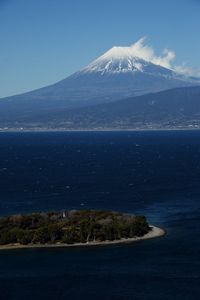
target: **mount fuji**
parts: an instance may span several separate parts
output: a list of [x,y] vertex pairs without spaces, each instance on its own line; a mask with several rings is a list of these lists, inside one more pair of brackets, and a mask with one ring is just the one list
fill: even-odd
[[[114,47],[98,58],[83,69],[55,84],[33,91],[19,95],[0,99],[0,127],[17,127],[21,124],[26,127],[27,123],[37,124],[38,127],[43,127],[43,120],[52,115],[51,126],[54,126],[54,121],[57,125],[60,111],[61,113],[76,109],[110,103],[123,99],[139,96],[146,94],[153,93],[175,88],[195,86],[200,84],[200,80],[195,78],[189,77],[179,74],[172,70],[151,62],[135,54],[134,47]],[[54,112],[56,117],[54,119]]]
[[136,56],[133,47],[114,47],[98,58],[82,70],[77,72],[63,80],[57,83],[34,91],[19,95],[5,98],[10,101],[17,100],[22,101],[27,100],[30,104],[32,100],[39,105],[46,99],[46,105],[52,105],[54,100],[56,106],[62,103],[69,107],[82,106],[93,104],[109,102],[115,100],[128,97],[146,94],[152,92],[156,92],[177,87],[188,86],[195,85],[195,79],[178,74],[172,70],[166,68],[152,63]]

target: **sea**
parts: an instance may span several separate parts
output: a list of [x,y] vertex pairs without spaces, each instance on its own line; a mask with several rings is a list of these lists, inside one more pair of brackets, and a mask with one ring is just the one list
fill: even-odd
[[163,237],[131,244],[72,248],[0,250],[0,300],[7,300],[52,300],[76,300],[81,299],[108,300],[187,300],[200,299],[200,130],[189,131],[152,131],[76,132],[0,133],[0,215],[5,215],[43,211],[58,211],[76,209],[105,209],[145,215],[150,223],[166,229],[167,234]]

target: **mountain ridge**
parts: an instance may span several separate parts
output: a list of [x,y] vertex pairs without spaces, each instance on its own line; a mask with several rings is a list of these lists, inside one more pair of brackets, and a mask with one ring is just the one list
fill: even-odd
[[67,109],[63,110],[63,108],[58,106],[56,110],[48,111],[45,115],[43,111],[31,115],[13,115],[8,119],[0,117],[0,126],[1,130],[57,130],[130,130],[153,129],[189,129],[200,128],[200,86],[192,87],[177,88],[150,94],[118,100],[114,102],[79,108]]
[[184,128],[188,129],[193,128],[200,128],[200,86],[195,87],[187,87],[177,88],[130,98],[119,100],[112,103],[100,104],[93,107],[87,107],[69,111],[67,112],[63,112],[64,118],[59,113],[59,119],[61,123],[66,120],[69,128],[79,129],[83,128],[88,129],[127,129],[131,130],[142,129],[169,129]]

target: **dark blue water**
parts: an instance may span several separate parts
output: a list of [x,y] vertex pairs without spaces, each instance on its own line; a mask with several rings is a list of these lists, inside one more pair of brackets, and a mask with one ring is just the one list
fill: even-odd
[[93,208],[111,209],[144,214],[149,218],[150,223],[156,224],[167,229],[168,234],[163,238],[127,245],[69,249],[37,249],[0,251],[0,299],[71,299],[146,299],[150,300],[181,299],[200,299],[200,142],[200,131],[177,132],[122,132],[30,133],[0,133],[0,215],[43,210],[49,210]]

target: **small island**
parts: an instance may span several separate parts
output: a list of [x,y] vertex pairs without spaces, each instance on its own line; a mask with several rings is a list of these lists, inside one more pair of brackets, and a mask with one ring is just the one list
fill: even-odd
[[71,211],[53,212],[39,212],[26,215],[16,215],[0,217],[0,249],[30,248],[37,247],[53,247],[74,246],[99,245],[123,243],[158,237],[164,235],[165,231],[157,227],[149,225],[145,216],[137,216],[125,213],[111,211],[95,210],[69,210]]

